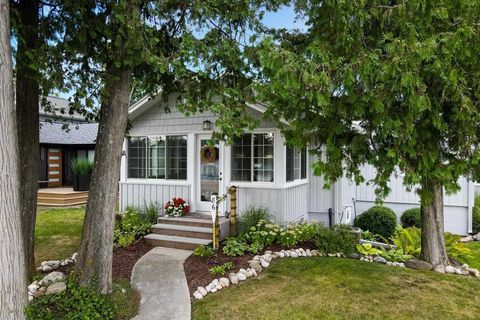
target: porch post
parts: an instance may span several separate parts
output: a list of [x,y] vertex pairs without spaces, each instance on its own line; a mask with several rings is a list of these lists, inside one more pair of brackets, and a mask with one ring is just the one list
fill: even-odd
[[230,207],[231,211],[230,218],[230,236],[234,238],[237,234],[237,187],[232,185],[229,189],[230,195]]
[[218,197],[216,193],[215,193],[211,195],[211,208],[212,228],[212,234],[213,238],[212,241],[212,245],[214,249],[217,249],[219,245],[219,237],[218,212],[218,205],[217,200],[218,202]]

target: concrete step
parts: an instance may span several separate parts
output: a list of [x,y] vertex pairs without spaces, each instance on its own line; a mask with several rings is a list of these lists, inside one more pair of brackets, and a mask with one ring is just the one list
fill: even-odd
[[175,236],[191,238],[207,239],[211,240],[213,231],[211,226],[209,227],[200,227],[184,225],[167,224],[163,223],[159,223],[152,226],[152,232],[156,234],[163,235]]
[[190,250],[194,250],[198,247],[202,245],[208,245],[213,241],[211,240],[185,237],[165,235],[153,234],[149,234],[144,237],[145,241],[149,244],[155,246],[167,247],[172,248]]
[[161,217],[156,221],[160,224],[178,225],[189,226],[207,228],[211,228],[212,226],[212,222],[210,218],[205,219],[201,218],[176,217]]

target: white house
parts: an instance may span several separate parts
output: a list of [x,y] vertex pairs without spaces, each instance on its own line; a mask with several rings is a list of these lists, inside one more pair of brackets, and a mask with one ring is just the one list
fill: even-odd
[[[175,196],[184,198],[191,206],[192,211],[208,214],[210,210],[210,195],[214,193],[223,194],[230,185],[238,186],[237,205],[239,213],[249,206],[267,207],[279,223],[293,222],[302,220],[316,220],[328,224],[330,209],[332,223],[351,223],[356,216],[375,204],[374,187],[363,184],[358,186],[346,179],[341,179],[329,191],[323,188],[324,182],[321,177],[314,176],[310,166],[312,159],[307,150],[299,150],[285,146],[284,139],[274,123],[263,121],[256,130],[245,134],[230,146],[222,142],[207,146],[216,118],[210,112],[186,116],[175,108],[176,99],[172,96],[166,103],[158,97],[153,99],[146,97],[129,107],[129,119],[132,126],[129,133],[130,137],[124,141],[120,183],[120,209],[124,210],[128,205],[139,206],[153,202],[163,204]],[[472,231],[472,211],[474,195],[474,184],[464,179],[460,182],[463,191],[445,197],[445,226],[447,231],[460,234],[466,234]],[[418,198],[414,192],[407,192],[402,185],[402,176],[393,176],[391,182],[392,192],[383,204],[391,207],[399,217],[404,210],[418,205]],[[250,105],[252,114],[262,119],[265,109],[262,105]],[[373,178],[373,168],[365,167],[363,173],[367,180]],[[229,211],[228,206],[221,209],[222,213]]]

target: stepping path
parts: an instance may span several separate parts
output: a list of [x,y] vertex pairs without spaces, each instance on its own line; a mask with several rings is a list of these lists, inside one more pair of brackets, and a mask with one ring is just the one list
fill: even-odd
[[187,320],[191,319],[191,308],[190,295],[183,267],[183,263],[188,256],[192,254],[192,251],[161,247],[155,247],[139,260],[138,260],[133,269],[131,280],[132,286],[139,291],[141,298],[139,313],[133,320]]

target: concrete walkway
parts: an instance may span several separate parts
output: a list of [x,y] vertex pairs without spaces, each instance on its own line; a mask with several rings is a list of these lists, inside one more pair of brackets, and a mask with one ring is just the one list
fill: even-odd
[[141,296],[139,313],[133,320],[187,320],[191,319],[191,304],[189,291],[183,267],[183,262],[193,251],[182,250],[160,247],[156,247],[150,251],[138,261],[133,268],[131,280],[132,286],[138,290]]

